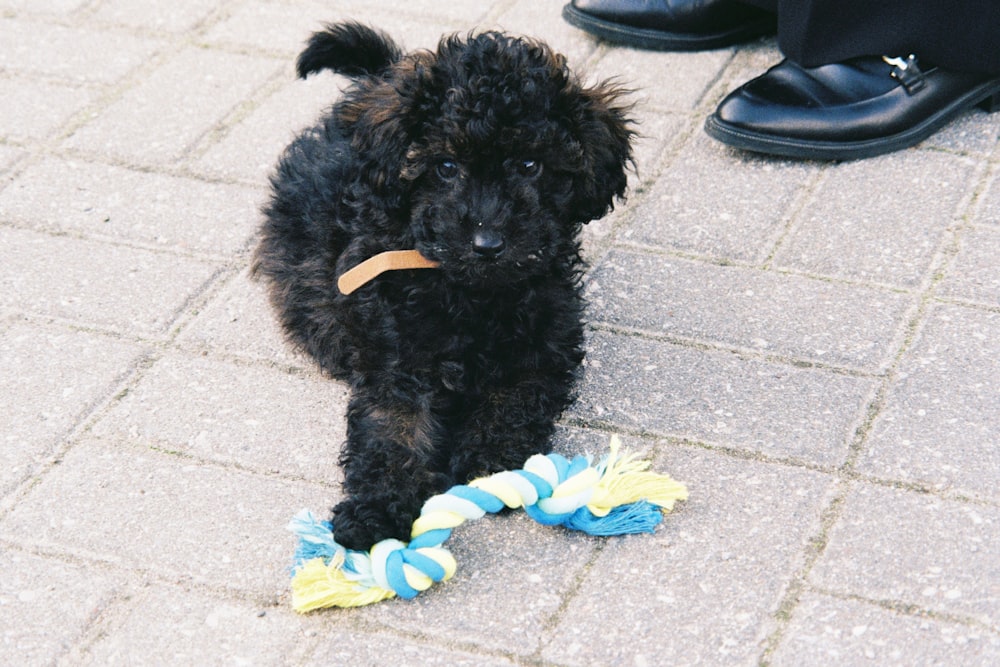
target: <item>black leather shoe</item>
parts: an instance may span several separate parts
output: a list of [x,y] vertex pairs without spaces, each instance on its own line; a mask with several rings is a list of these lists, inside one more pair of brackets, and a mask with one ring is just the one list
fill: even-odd
[[687,51],[719,48],[746,41],[762,35],[773,34],[777,28],[775,15],[734,0],[574,0],[563,8],[563,17],[570,24],[605,40],[645,49]]
[[915,145],[930,136],[963,111],[977,105],[991,112],[1000,109],[1000,77],[951,71],[933,67],[922,70],[914,57],[908,59],[869,57],[813,68],[805,68],[786,60],[729,94],[705,123],[705,130],[710,136],[733,147],[775,155],[807,159],[848,160],[870,157]]

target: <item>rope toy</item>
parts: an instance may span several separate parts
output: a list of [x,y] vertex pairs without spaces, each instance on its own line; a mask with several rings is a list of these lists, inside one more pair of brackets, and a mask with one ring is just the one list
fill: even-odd
[[588,456],[578,456],[570,460],[558,454],[531,456],[521,470],[499,472],[450,489],[427,500],[413,525],[409,544],[393,539],[382,540],[368,552],[348,550],[335,542],[332,523],[319,521],[306,509],[296,514],[288,528],[299,536],[292,577],[292,607],[302,614],[319,608],[364,606],[397,596],[409,600],[437,582],[452,578],[458,565],[448,550],[442,546],[457,525],[503,509],[523,507],[529,516],[542,525],[560,525],[597,536],[652,532],[676,501],[688,498],[685,485],[665,475],[649,471],[649,463],[630,453],[619,454],[620,440],[613,435],[608,453],[594,466]]

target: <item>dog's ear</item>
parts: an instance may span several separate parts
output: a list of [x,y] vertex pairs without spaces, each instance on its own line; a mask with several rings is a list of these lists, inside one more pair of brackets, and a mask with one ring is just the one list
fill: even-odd
[[359,81],[357,86],[348,92],[347,97],[339,107],[339,119],[350,132],[354,148],[360,160],[358,167],[364,178],[376,193],[386,198],[386,203],[392,207],[401,205],[405,197],[406,186],[400,177],[404,169],[408,152],[420,124],[420,101],[427,84],[430,54],[421,52],[401,59],[380,77]]
[[627,168],[632,162],[631,142],[635,133],[631,128],[633,123],[628,116],[631,107],[621,100],[630,92],[607,81],[591,88],[580,89],[576,118],[576,137],[580,145],[582,161],[575,178],[575,215],[581,223],[600,218],[613,209],[614,199],[623,197],[627,186]]

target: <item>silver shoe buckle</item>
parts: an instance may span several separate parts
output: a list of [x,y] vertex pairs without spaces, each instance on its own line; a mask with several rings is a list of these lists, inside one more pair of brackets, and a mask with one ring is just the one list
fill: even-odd
[[915,54],[911,54],[905,59],[898,57],[894,57],[882,56],[883,61],[892,67],[889,75],[901,83],[909,95],[918,91],[924,87],[926,83],[923,71],[919,67]]

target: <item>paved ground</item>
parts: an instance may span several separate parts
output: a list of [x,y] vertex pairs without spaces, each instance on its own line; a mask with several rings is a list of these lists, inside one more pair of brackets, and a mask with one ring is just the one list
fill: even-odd
[[[881,159],[836,165],[758,159],[726,150],[702,135],[700,124],[725,92],[779,58],[772,41],[700,54],[658,54],[607,47],[562,24],[555,0],[431,0],[308,2],[273,0],[0,0],[0,561],[0,662],[7,664],[314,664],[635,665],[1000,664],[1000,149],[1000,117],[972,111],[921,147]],[[451,540],[461,569],[453,581],[413,601],[299,617],[289,609],[286,568],[294,542],[283,525],[302,506],[320,510],[336,501],[345,392],[286,349],[247,267],[268,169],[285,142],[335,97],[343,81],[331,76],[295,82],[291,63],[308,31],[342,16],[372,20],[412,46],[431,46],[441,33],[492,25],[544,37],[595,78],[616,75],[633,84],[644,134],[630,199],[612,217],[588,227],[590,326],[586,379],[556,443],[562,451],[599,450],[614,431],[690,486],[691,498],[652,536],[602,540],[540,528],[517,514],[466,526]]]

